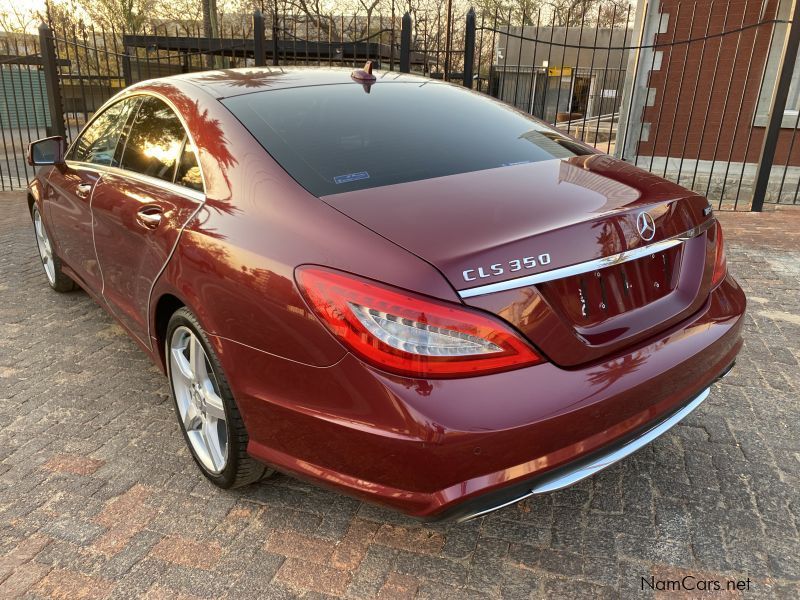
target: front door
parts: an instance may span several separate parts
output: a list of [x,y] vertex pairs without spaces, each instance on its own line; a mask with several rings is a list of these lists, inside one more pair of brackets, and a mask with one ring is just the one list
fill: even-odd
[[52,169],[48,181],[49,187],[47,209],[57,253],[63,262],[70,267],[80,280],[80,284],[99,293],[101,281],[92,239],[91,214],[91,200],[103,167],[117,165],[117,145],[132,105],[131,100],[123,100],[112,105],[99,114],[82,133],[67,155],[65,167]]
[[95,245],[103,279],[102,295],[113,312],[140,341],[149,347],[148,310],[152,287],[169,258],[183,228],[202,203],[204,198],[194,149],[175,113],[159,99],[151,96],[144,96],[130,125],[121,159],[121,170],[105,172],[96,188],[92,203]]

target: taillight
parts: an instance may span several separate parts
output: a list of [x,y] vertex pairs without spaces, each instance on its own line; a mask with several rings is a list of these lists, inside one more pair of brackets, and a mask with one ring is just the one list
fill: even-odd
[[723,281],[727,273],[727,268],[726,257],[724,247],[724,242],[722,229],[718,220],[715,224],[715,254],[714,267],[712,277],[712,287],[716,286]]
[[309,306],[332,334],[357,356],[383,370],[408,376],[431,378],[456,377],[491,373],[540,363],[544,360],[515,332],[499,320],[456,304],[437,300],[366,279],[320,267],[308,266],[296,269],[297,283]]

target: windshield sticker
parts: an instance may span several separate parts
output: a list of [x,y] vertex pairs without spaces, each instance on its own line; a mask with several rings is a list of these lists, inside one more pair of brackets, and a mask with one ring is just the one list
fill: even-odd
[[367,171],[359,172],[336,176],[333,179],[336,184],[350,183],[351,182],[365,179],[369,179],[369,175]]

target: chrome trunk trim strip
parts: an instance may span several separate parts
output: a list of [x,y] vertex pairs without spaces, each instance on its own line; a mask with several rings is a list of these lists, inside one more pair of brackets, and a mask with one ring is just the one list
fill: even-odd
[[523,277],[462,290],[458,292],[459,296],[464,299],[502,291],[507,291],[594,271],[641,258],[649,254],[654,254],[678,245],[703,233],[711,226],[714,220],[710,220],[677,236],[616,254]]

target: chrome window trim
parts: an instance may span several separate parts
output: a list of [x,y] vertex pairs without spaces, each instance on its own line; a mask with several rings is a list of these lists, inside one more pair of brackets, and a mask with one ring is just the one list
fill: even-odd
[[676,246],[705,232],[714,223],[713,219],[674,237],[612,255],[509,280],[466,289],[458,292],[460,298],[465,299],[497,292],[511,290],[547,282],[567,277],[586,273],[638,259]]
[[[114,96],[101,105],[86,122],[72,141],[67,146],[64,155],[66,163],[73,162],[82,162],[73,160],[67,158],[74,149],[76,145],[88,129],[100,116],[114,105],[120,103],[133,96],[132,94],[121,94],[118,96]],[[89,165],[94,163],[85,163]],[[120,142],[117,139],[117,144]],[[127,121],[123,125],[127,124]]]
[[[152,96],[164,102],[173,112],[178,118],[196,154],[198,167],[200,171],[203,184],[203,202],[205,199],[205,191],[207,188],[206,180],[200,158],[198,147],[190,130],[183,116],[174,104],[165,96],[157,92],[145,89],[141,90],[135,89],[130,91],[126,90],[111,98],[102,105],[87,122],[75,138],[69,145],[64,155],[65,157],[69,155],[74,146],[83,135],[87,128],[104,112],[113,105],[124,100],[138,96]],[[92,167],[105,165],[96,165],[93,163],[86,163],[78,161],[64,160],[67,164],[71,163],[75,164],[88,165]],[[152,177],[151,179],[165,183],[172,183]],[[201,193],[179,185],[178,188],[187,189],[192,192]],[[139,175],[134,172],[120,169],[126,173],[132,173]]]
[[106,173],[124,177],[154,186],[169,192],[178,194],[203,204],[206,199],[206,194],[196,190],[175,184],[171,182],[129,170],[106,165],[68,160],[66,164],[74,169],[79,169],[95,171],[101,174]]

